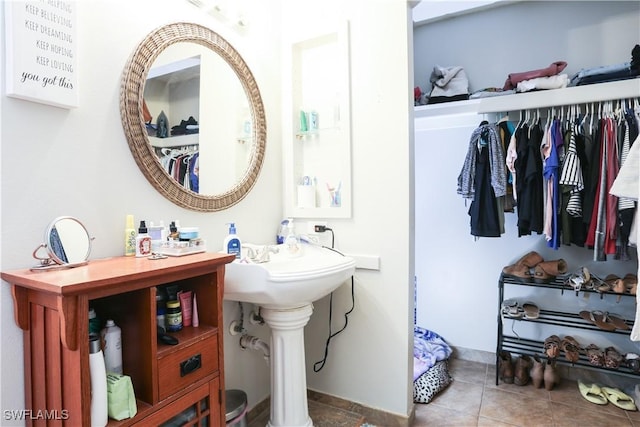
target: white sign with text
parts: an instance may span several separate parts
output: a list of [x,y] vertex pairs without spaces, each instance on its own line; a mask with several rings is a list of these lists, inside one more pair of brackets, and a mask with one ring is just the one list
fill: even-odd
[[8,96],[65,108],[78,107],[77,61],[77,18],[75,1],[51,0],[39,0],[35,1],[5,1],[6,79],[6,88]]

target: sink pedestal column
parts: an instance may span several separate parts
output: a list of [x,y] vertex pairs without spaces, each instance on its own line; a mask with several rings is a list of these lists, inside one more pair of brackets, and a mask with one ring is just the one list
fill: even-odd
[[296,427],[313,426],[313,422],[309,416],[308,411],[304,342],[304,327],[308,322],[313,311],[312,303],[301,307],[290,309],[278,309],[262,308],[261,315],[271,329],[271,381],[270,420],[267,427],[282,427],[287,426]]

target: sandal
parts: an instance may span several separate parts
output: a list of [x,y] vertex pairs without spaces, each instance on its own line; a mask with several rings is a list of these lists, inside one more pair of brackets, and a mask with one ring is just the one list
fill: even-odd
[[622,317],[615,314],[613,314],[605,312],[606,320],[606,322],[615,325],[617,329],[630,330],[631,328]]
[[595,384],[587,385],[578,380],[578,385],[580,393],[583,397],[590,402],[595,404],[604,405],[608,403],[608,400],[602,389]]
[[550,335],[544,342],[544,347],[545,353],[550,359],[554,359],[558,357],[560,348],[561,342],[560,338],[556,335]]
[[523,317],[524,313],[524,309],[519,305],[517,301],[513,299],[503,301],[502,305],[501,314],[506,317],[515,318],[519,318]]
[[620,365],[623,360],[622,355],[613,347],[606,347],[604,354],[605,363],[605,367],[612,369],[617,369]]
[[580,347],[577,341],[571,336],[565,336],[561,342],[562,348],[565,354],[566,359],[573,364],[579,360]]
[[540,312],[540,310],[538,306],[532,302],[525,302],[522,306],[522,308],[524,312],[524,318],[529,319],[535,319],[539,318]]
[[599,348],[599,347],[594,344],[590,344],[586,349],[587,356],[590,364],[596,366],[602,367],[605,363],[604,354]]
[[612,331],[616,329],[616,325],[612,323],[608,322],[607,313],[599,310],[592,311],[584,310],[579,313],[579,314],[583,319],[597,326],[601,329],[609,331]]
[[616,388],[602,387],[601,389],[603,393],[606,397],[609,402],[622,409],[630,411],[636,411],[637,409],[633,398],[630,397],[620,390]]

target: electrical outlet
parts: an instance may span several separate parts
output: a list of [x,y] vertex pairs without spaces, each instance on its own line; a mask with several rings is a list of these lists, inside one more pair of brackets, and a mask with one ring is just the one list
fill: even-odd
[[327,227],[327,222],[325,221],[309,221],[308,223],[307,221],[308,230],[307,230],[309,234],[319,233],[316,230],[316,226],[322,226]]

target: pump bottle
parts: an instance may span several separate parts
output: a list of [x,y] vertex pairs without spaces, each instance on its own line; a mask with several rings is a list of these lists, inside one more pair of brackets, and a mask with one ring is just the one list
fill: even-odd
[[291,257],[297,257],[302,255],[302,248],[298,238],[295,234],[293,219],[289,218],[287,226],[287,235],[284,242],[285,249],[287,254]]
[[241,259],[241,243],[240,239],[237,235],[235,225],[234,223],[229,223],[229,234],[225,239],[223,245],[223,252],[230,254],[234,254],[237,260]]

